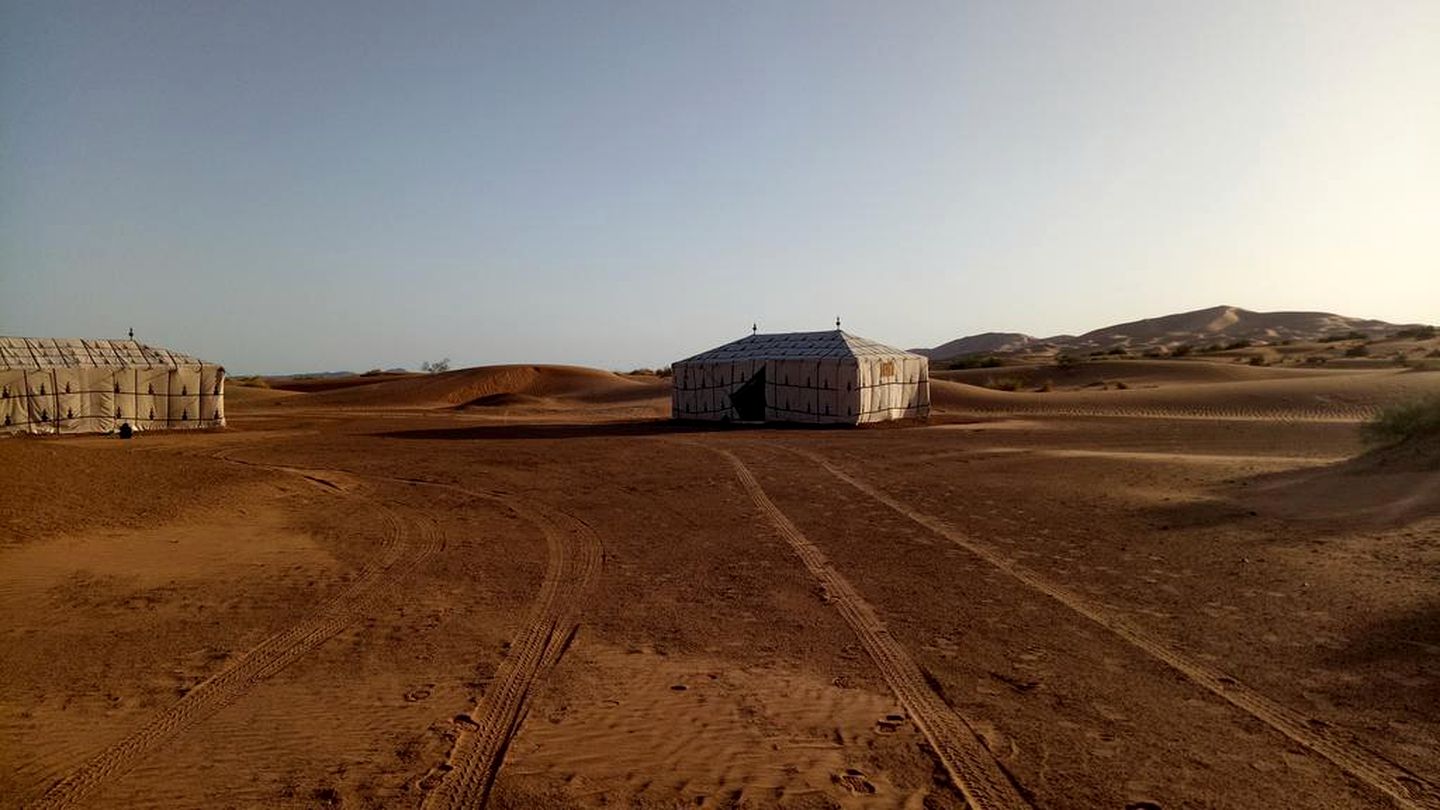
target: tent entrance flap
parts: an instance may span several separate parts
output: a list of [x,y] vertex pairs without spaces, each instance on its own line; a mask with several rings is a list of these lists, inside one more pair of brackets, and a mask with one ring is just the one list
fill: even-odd
[[765,369],[763,364],[758,371],[740,387],[733,391],[729,397],[737,417],[741,421],[765,421]]

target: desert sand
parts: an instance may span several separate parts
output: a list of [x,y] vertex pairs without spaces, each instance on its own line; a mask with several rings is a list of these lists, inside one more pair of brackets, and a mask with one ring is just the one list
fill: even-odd
[[[1280,368],[1195,360],[1127,361],[938,373],[930,422],[870,429],[701,429],[668,422],[668,380],[569,367],[516,366],[228,388],[230,429],[206,432],[0,440],[0,804],[11,807],[644,807],[1440,808],[1440,469],[1432,455],[1367,449],[1357,425],[1381,405],[1440,389],[1440,371]],[[982,388],[986,374],[1019,377],[1016,392]]]

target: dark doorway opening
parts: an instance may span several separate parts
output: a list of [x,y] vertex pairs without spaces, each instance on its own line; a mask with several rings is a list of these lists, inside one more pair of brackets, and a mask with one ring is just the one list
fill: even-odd
[[739,421],[756,422],[765,421],[765,370],[763,366],[755,374],[740,387],[732,392],[729,396],[732,405],[736,412],[736,416]]

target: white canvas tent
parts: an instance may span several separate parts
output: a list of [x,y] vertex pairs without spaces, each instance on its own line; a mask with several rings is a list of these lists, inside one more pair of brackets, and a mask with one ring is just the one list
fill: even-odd
[[173,428],[200,428],[224,426],[224,368],[192,357],[126,340],[41,339],[0,337],[0,433],[63,433],[112,432],[127,422],[135,430]]
[[836,330],[805,333],[755,334],[673,364],[672,416],[677,419],[751,422],[772,421],[855,424],[929,416],[930,398],[927,358]]

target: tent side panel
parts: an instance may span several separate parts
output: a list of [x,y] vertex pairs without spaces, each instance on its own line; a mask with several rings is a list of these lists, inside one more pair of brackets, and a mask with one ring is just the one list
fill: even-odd
[[731,396],[754,377],[767,364],[762,360],[738,360],[701,361],[672,366],[672,417],[678,419],[705,420],[739,420],[739,415]]
[[860,384],[860,365],[855,358],[845,358],[841,363],[839,372],[840,378],[837,382],[837,392],[841,399],[841,410],[844,415],[844,422],[851,424],[858,424],[860,415],[862,411],[862,388]]
[[30,428],[29,401],[25,387],[25,371],[16,369],[0,371],[0,432],[8,433],[17,432],[28,432]]
[[56,431],[56,399],[53,373],[50,369],[25,371],[25,384],[27,396],[27,407],[29,422],[29,433],[52,433]]
[[696,420],[718,420],[724,417],[715,407],[714,381],[717,373],[713,363],[700,362],[672,366],[672,416],[677,419]]
[[169,369],[148,367],[136,369],[136,413],[134,427],[138,429],[164,429],[168,418],[168,393]]
[[122,368],[115,371],[112,380],[112,390],[114,398],[113,414],[116,420],[116,429],[121,424],[129,424],[134,428],[137,415],[137,402],[136,393],[137,371],[132,368]]
[[867,381],[862,390],[860,422],[874,422],[905,418],[928,417],[929,410],[928,359],[921,357],[897,356],[875,356],[862,359],[862,379]]
[[200,366],[198,418],[202,426],[209,427],[223,426],[223,399],[224,369],[211,363]]
[[83,414],[79,428],[80,432],[111,432],[115,427],[114,415],[116,396],[114,389],[115,369],[103,366],[80,369],[83,388],[82,401]]
[[225,390],[226,374],[223,367],[217,367],[214,387],[215,395],[212,420],[215,427],[225,427],[227,423],[225,413]]
[[57,431],[63,433],[77,433],[82,431],[85,412],[84,403],[84,384],[82,369],[70,367],[53,368],[55,395],[55,426]]
[[168,389],[168,410],[167,428],[193,428],[201,426],[199,415],[200,410],[199,403],[201,375],[199,367],[191,366],[169,370]]

